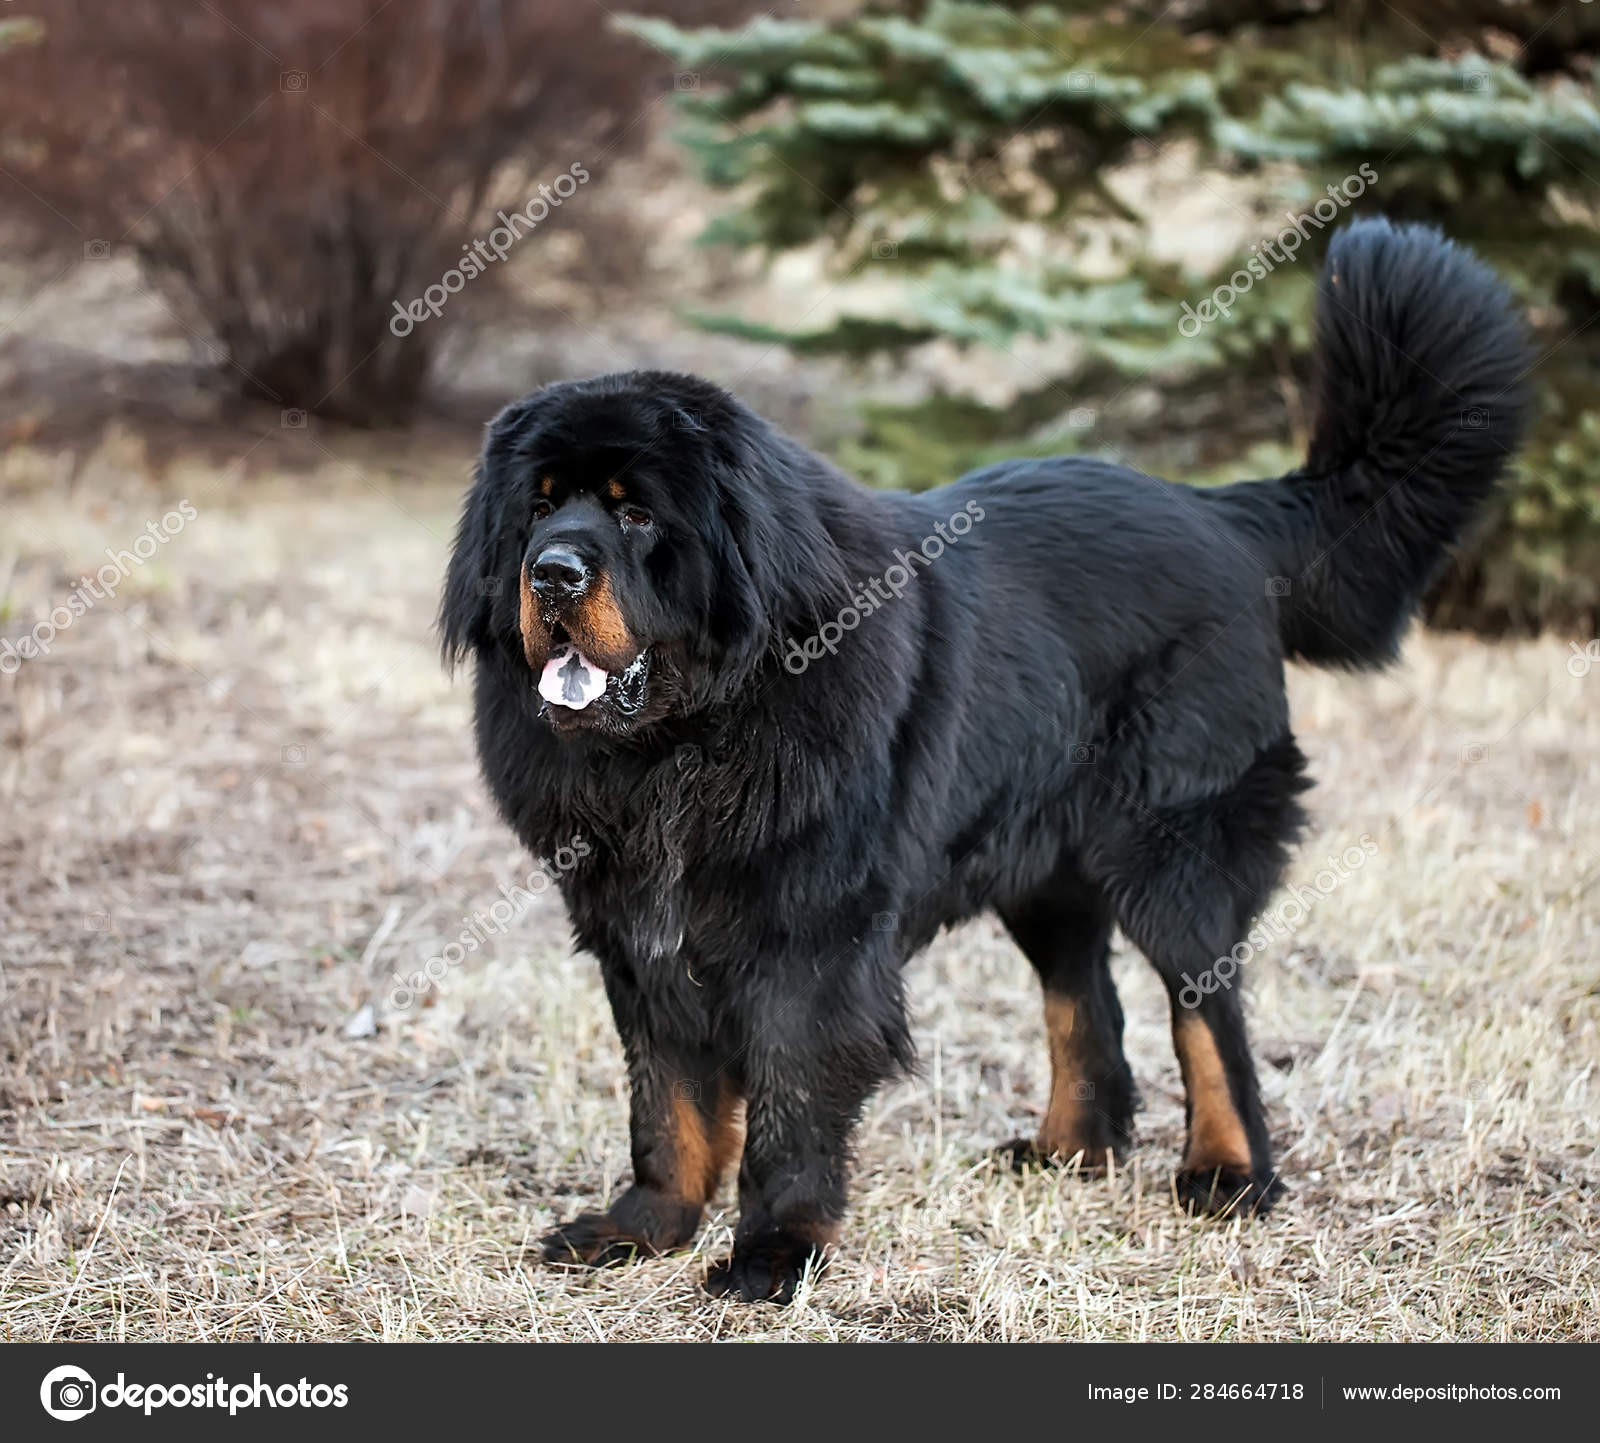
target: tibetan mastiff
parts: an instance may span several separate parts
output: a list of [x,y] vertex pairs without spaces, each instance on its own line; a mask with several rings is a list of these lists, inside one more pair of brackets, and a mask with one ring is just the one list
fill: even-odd
[[577,1215],[546,1238],[548,1259],[598,1263],[685,1246],[736,1158],[740,1214],[730,1255],[708,1273],[713,1293],[783,1301],[834,1241],[846,1206],[852,1131],[873,1090],[914,1062],[902,981],[904,965],[943,928],[992,908],[1039,973],[1052,1081],[1038,1137],[1004,1145],[1009,1158],[1100,1167],[1128,1144],[1136,1097],[1108,955],[1118,926],[1165,981],[1188,1122],[1175,1200],[1197,1212],[1260,1211],[1280,1188],[1230,958],[1285,870],[1308,783],[1285,703],[1284,661],[1371,668],[1389,661],[1421,593],[1492,490],[1521,435],[1526,342],[1508,292],[1483,264],[1430,229],[1374,220],[1351,224],[1333,241],[1318,292],[1314,426],[1305,465],[1281,477],[1198,490],[1085,456],[1009,461],[915,495],[861,487],[707,380],[641,371],[547,386],[493,420],[459,526],[440,611],[446,660],[475,659],[475,728],[484,773],[500,811],[532,853],[579,858],[557,877],[579,944],[597,956],[630,1072],[633,1181],[606,1212]]

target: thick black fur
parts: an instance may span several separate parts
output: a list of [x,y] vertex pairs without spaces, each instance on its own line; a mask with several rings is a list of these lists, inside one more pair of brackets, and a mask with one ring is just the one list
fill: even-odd
[[[1306,466],[1282,478],[1199,491],[1093,459],[1006,462],[920,495],[865,490],[704,379],[638,372],[552,386],[510,407],[492,423],[450,565],[440,621],[447,658],[476,657],[476,731],[484,772],[500,811],[533,853],[548,857],[582,837],[588,853],[558,878],[580,944],[597,955],[630,1066],[635,1184],[614,1208],[551,1236],[551,1257],[596,1260],[687,1243],[723,1160],[717,1129],[741,1100],[746,1117],[735,1246],[710,1286],[746,1298],[788,1298],[843,1216],[850,1136],[864,1101],[912,1058],[901,969],[940,929],[988,908],[998,912],[1076,1025],[1086,1154],[1126,1142],[1135,1100],[1106,953],[1117,924],[1167,981],[1177,1022],[1183,975],[1199,976],[1239,940],[1283,873],[1308,785],[1284,701],[1284,658],[1361,668],[1389,661],[1420,594],[1493,486],[1522,432],[1525,341],[1507,292],[1485,267],[1431,230],[1370,220],[1336,237],[1323,276],[1317,326],[1317,421]],[[551,638],[584,640],[578,613],[543,595],[519,627],[523,572],[555,544],[583,555],[648,660],[643,699],[610,691],[585,713],[542,705],[536,677]],[[1222,988],[1198,1008],[1250,1155],[1230,1162],[1194,1142],[1176,1189],[1193,1208],[1264,1207],[1277,1185],[1237,991]],[[933,536],[947,539],[897,596],[880,579]],[[804,642],[853,606],[857,624],[805,665]]]

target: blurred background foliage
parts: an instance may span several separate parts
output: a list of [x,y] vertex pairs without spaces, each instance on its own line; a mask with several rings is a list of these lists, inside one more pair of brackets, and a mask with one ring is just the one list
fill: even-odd
[[[1434,620],[1494,632],[1594,626],[1600,606],[1600,390],[1600,119],[1593,86],[1600,4],[1530,0],[1067,0],[1026,4],[968,0],[633,0],[625,20],[586,0],[277,0],[174,5],[26,0],[0,23],[0,262],[28,254],[68,270],[96,246],[136,257],[144,285],[217,376],[276,405],[371,428],[410,423],[430,389],[486,353],[517,355],[524,389],[531,347],[571,365],[617,366],[614,346],[562,355],[530,316],[497,306],[501,272],[553,271],[550,235],[402,339],[389,329],[395,305],[433,285],[495,218],[577,158],[604,156],[607,174],[547,226],[576,239],[577,271],[630,348],[622,364],[675,363],[748,390],[759,364],[714,366],[681,324],[652,352],[636,318],[664,305],[752,355],[780,357],[789,391],[824,390],[853,415],[838,428],[804,421],[805,435],[870,484],[927,487],[1000,455],[1086,450],[1198,482],[1286,470],[1300,453],[1313,277],[1332,227],[1365,210],[1437,223],[1493,261],[1525,301],[1537,342],[1538,424],[1499,507],[1430,600]],[[1193,335],[1178,322],[1337,184],[1371,171],[1358,199]],[[666,229],[657,191],[686,215],[709,215],[698,261],[681,242],[665,266],[640,260]],[[801,276],[804,305],[775,308],[736,280]]]
[[[637,19],[628,28],[706,81],[684,96],[682,139],[707,179],[730,192],[731,206],[707,231],[706,242],[775,254],[820,246],[835,280],[866,281],[867,303],[811,328],[772,327],[724,313],[699,317],[712,328],[868,362],[948,341],[971,353],[1026,350],[1032,382],[997,404],[950,385],[912,404],[873,404],[845,459],[876,480],[920,487],[1013,451],[1120,448],[1146,466],[1161,458],[1145,424],[1119,434],[1115,400],[1137,384],[1157,387],[1163,413],[1207,435],[1206,455],[1180,458],[1221,478],[1289,464],[1295,451],[1271,443],[1299,431],[1315,265],[1333,228],[1361,210],[1436,223],[1492,260],[1527,303],[1538,342],[1539,423],[1499,511],[1431,600],[1436,620],[1492,631],[1592,622],[1600,597],[1600,490],[1594,482],[1600,379],[1600,128],[1591,63],[1600,37],[1600,6],[1489,1],[1353,5],[1297,0],[1012,4],[906,0],[823,21],[762,18],[734,32]],[[1194,189],[1258,178],[1246,233],[1264,241],[1365,164],[1378,179],[1326,232],[1313,227],[1298,262],[1270,272],[1222,318],[1184,337],[1177,321],[1245,264],[1248,249],[1173,258],[1151,248],[1164,219],[1125,177],[1170,155]]]
[[[442,340],[467,308],[397,338],[389,329],[395,301],[413,299],[459,261],[465,243],[493,226],[496,208],[519,207],[579,155],[625,155],[651,136],[641,117],[664,63],[654,51],[616,36],[602,7],[568,0],[409,0],[206,0],[206,4],[27,0],[30,44],[0,59],[0,163],[14,184],[0,187],[5,220],[39,247],[80,259],[85,246],[132,247],[148,280],[187,328],[250,390],[276,403],[363,425],[401,424],[412,414]],[[649,0],[638,8],[693,23],[751,12],[752,0]],[[610,223],[584,235],[593,265],[616,268],[630,260],[629,236]],[[550,223],[583,226],[586,208],[576,206]]]

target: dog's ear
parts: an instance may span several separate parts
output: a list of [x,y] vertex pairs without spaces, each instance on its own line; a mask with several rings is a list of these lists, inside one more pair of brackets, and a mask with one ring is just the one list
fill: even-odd
[[724,493],[708,550],[713,574],[706,659],[723,675],[726,691],[735,690],[760,661],[772,638],[772,597],[763,591],[760,576],[770,539],[762,534],[759,519],[749,514],[742,500]]
[[714,568],[711,636],[716,646],[718,667],[731,685],[737,685],[796,627],[809,631],[840,607],[850,594],[847,573],[822,509],[827,495],[841,480],[826,464],[758,418],[751,417],[719,436],[716,539],[709,552]]
[[440,603],[438,622],[444,664],[452,670],[470,653],[488,645],[493,635],[493,618],[506,587],[515,588],[515,576],[507,578],[503,530],[508,464],[511,450],[535,422],[542,398],[537,394],[508,406],[490,423],[473,482],[465,498]]
[[496,589],[500,582],[496,569],[497,556],[490,485],[484,463],[480,461],[462,509],[442,594],[438,618],[442,657],[446,668],[453,671],[468,654],[488,644]]

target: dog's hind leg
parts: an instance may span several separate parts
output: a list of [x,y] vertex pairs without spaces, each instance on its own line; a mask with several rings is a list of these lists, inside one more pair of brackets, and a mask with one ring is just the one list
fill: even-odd
[[1237,992],[1220,992],[1192,1011],[1182,1003],[1168,978],[1173,1012],[1173,1039],[1185,1090],[1186,1146],[1174,1181],[1179,1203],[1189,1212],[1216,1214],[1266,1211],[1281,1190],[1272,1165],[1271,1147]]
[[1245,774],[1223,794],[1159,811],[1130,806],[1123,810],[1124,836],[1100,853],[1102,860],[1115,857],[1108,880],[1123,930],[1151,961],[1166,984],[1171,1006],[1173,1038],[1185,1090],[1186,1145],[1175,1180],[1179,1203],[1190,1211],[1218,1214],[1264,1211],[1282,1189],[1273,1168],[1270,1141],[1247,1037],[1234,950],[1283,872],[1288,849],[1304,820],[1297,796],[1305,787],[1304,758],[1288,735],[1262,751]]
[[[1157,918],[1143,915],[1147,909],[1135,907],[1123,919],[1124,928],[1155,966],[1167,987],[1172,1013],[1172,1032],[1185,1092],[1186,1145],[1174,1182],[1179,1202],[1187,1211],[1210,1213],[1265,1210],[1279,1189],[1273,1170],[1270,1143],[1238,991],[1222,985],[1208,995],[1198,990],[1219,957],[1227,957],[1234,931],[1220,928],[1200,930],[1178,915]],[[1191,888],[1178,907],[1200,905]]]
[[1032,1162],[1068,1162],[1077,1157],[1084,1169],[1100,1170],[1128,1144],[1138,1095],[1122,1048],[1123,1014],[1109,968],[1110,937],[1114,922],[1106,897],[1083,880],[1074,867],[1067,866],[1034,894],[1000,909],[1002,919],[1038,973],[1042,984],[1051,1073],[1048,1107],[1036,1139],[1017,1139],[998,1150],[1017,1167]]

